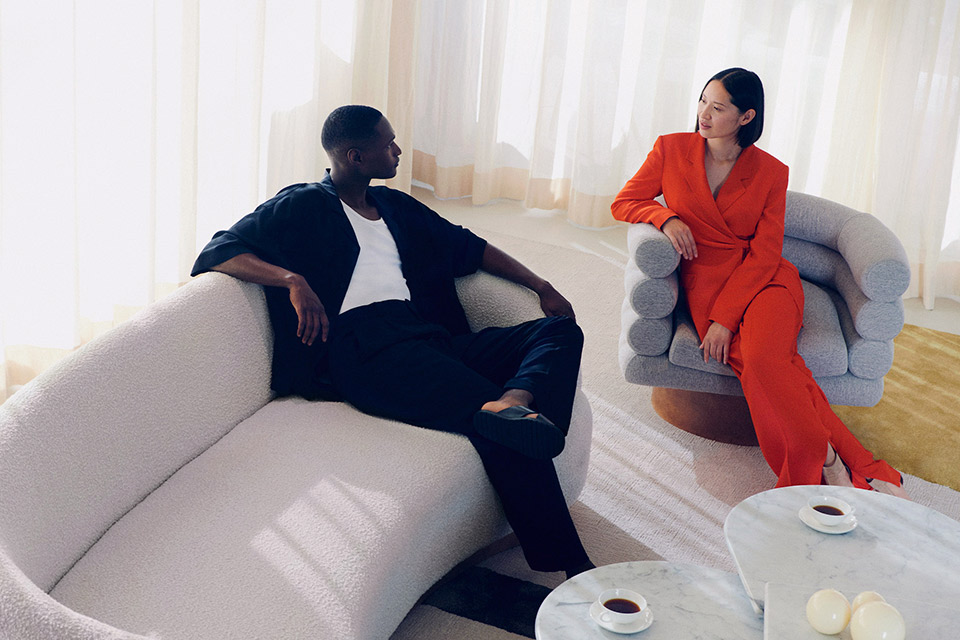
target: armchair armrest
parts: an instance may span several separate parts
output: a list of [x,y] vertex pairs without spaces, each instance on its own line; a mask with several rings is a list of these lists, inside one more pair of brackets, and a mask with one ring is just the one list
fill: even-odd
[[802,278],[828,287],[838,292],[850,315],[858,334],[869,340],[890,340],[901,331],[904,321],[903,303],[899,297],[891,301],[880,301],[869,298],[858,284],[849,264],[839,252],[819,243],[788,236],[784,239],[783,256],[797,267]]
[[823,198],[788,190],[785,224],[785,236],[821,245],[840,253],[849,267],[855,283],[869,300],[880,302],[892,302],[900,298],[910,283],[910,269],[905,250],[896,236],[877,218]]
[[630,261],[649,277],[656,278],[663,278],[675,271],[680,262],[680,257],[665,234],[651,224],[643,223],[629,225],[627,236],[627,244]]
[[645,318],[662,318],[670,315],[675,308],[679,297],[679,283],[676,271],[670,273],[665,277],[653,277],[639,269],[632,261],[627,263],[624,277],[625,297],[639,316]]
[[858,285],[867,297],[875,301],[891,302],[900,298],[909,286],[910,278],[910,268],[906,253],[902,245],[893,232],[878,219],[869,214],[863,213],[848,220],[844,225],[837,239],[837,249],[847,262]]

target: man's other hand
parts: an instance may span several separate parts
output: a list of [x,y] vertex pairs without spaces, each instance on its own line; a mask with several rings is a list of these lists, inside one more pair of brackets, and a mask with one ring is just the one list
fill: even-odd
[[574,311],[570,302],[566,299],[547,282],[544,287],[538,292],[541,307],[544,313],[547,317],[558,316],[566,316],[572,319],[576,319]]

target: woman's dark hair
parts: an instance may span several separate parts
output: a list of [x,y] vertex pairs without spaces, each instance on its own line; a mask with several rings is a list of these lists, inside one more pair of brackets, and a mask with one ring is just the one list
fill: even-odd
[[324,123],[321,134],[321,143],[324,149],[329,152],[351,147],[370,140],[376,136],[376,126],[383,117],[380,111],[372,107],[360,105],[346,105],[338,108],[331,112]]
[[[762,134],[764,115],[764,93],[762,83],[756,73],[740,68],[730,68],[718,73],[708,80],[701,92],[701,97],[708,84],[715,80],[720,81],[731,97],[731,101],[741,113],[753,109],[756,115],[750,122],[742,126],[738,132],[737,141],[740,147],[744,149],[756,142]],[[699,119],[695,130],[699,131]]]

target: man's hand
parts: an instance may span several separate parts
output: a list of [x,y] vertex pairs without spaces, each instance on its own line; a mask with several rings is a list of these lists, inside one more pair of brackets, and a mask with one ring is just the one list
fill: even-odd
[[698,256],[696,244],[691,229],[678,217],[671,217],[661,227],[661,231],[669,238],[675,249],[685,259],[690,260]]
[[553,286],[545,282],[543,286],[537,292],[540,298],[540,302],[541,308],[547,317],[558,316],[565,316],[575,320],[575,314],[571,304],[560,293],[555,290]]
[[481,267],[484,271],[522,285],[537,293],[540,299],[540,306],[546,316],[566,316],[575,320],[575,316],[572,306],[549,282],[538,276],[525,266],[501,250],[488,243],[485,248],[482,258]]
[[731,331],[719,323],[713,322],[708,329],[699,347],[703,352],[705,364],[711,356],[719,363],[726,364],[733,335]]
[[296,311],[299,320],[297,332],[303,343],[309,346],[313,344],[319,334],[321,341],[326,342],[329,330],[329,321],[322,303],[305,279],[299,277],[292,279],[288,288],[291,303]]
[[288,288],[291,302],[298,316],[297,336],[308,346],[313,344],[318,334],[325,343],[329,329],[329,322],[323,304],[304,278],[298,274],[264,261],[252,253],[241,253],[212,268],[212,270],[222,272],[242,280],[262,285]]

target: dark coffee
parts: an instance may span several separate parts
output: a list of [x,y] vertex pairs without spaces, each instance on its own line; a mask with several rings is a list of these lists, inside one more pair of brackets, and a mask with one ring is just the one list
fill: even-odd
[[615,598],[606,601],[602,604],[609,610],[619,613],[624,613],[626,614],[639,612],[640,608],[638,604],[630,600],[621,598]]
[[843,511],[835,507],[827,505],[817,505],[812,508],[817,511],[827,515],[836,516],[841,516],[845,515]]

